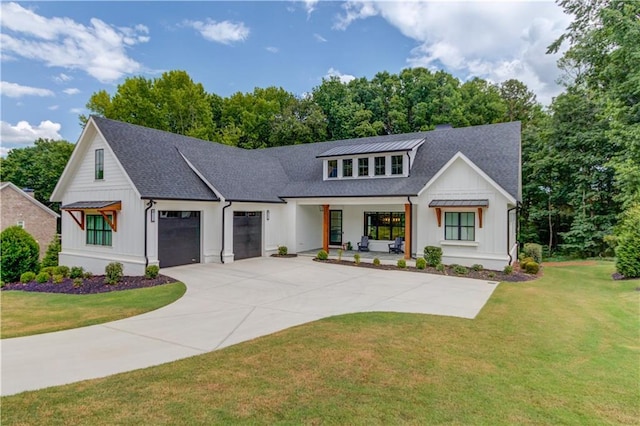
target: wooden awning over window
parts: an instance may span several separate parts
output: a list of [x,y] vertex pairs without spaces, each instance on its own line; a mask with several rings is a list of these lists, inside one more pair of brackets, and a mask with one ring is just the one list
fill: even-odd
[[483,228],[483,208],[488,208],[489,203],[489,199],[474,199],[470,200],[433,200],[429,203],[429,207],[435,209],[438,227],[442,227],[442,208],[445,207],[450,208],[461,207],[470,208],[468,207],[477,208],[478,216],[478,224],[479,228]]
[[113,232],[117,232],[117,212],[121,210],[121,201],[81,201],[66,205],[61,207],[61,210],[67,211],[79,227],[84,230],[85,222],[84,217],[87,212],[91,213],[95,212],[103,216],[104,219],[113,231]]

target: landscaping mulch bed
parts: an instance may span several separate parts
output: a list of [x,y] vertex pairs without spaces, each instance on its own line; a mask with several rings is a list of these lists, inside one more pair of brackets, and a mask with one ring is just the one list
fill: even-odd
[[74,294],[92,294],[151,287],[176,282],[176,280],[167,276],[159,275],[155,278],[151,279],[147,279],[143,276],[124,276],[121,281],[116,284],[111,285],[105,283],[105,277],[102,275],[97,275],[90,278],[85,278],[81,286],[74,286],[74,280],[70,278],[63,279],[63,282],[57,284],[52,282],[40,283],[34,281],[27,283],[9,283],[2,287],[1,291],[11,291],[15,290],[20,291]]
[[366,262],[361,262],[358,264],[352,261],[329,259],[321,261],[314,257],[313,261],[350,266],[387,270],[406,271],[420,273],[426,273],[438,275],[444,275],[471,278],[488,281],[505,282],[523,282],[538,279],[537,275],[528,274],[516,269],[510,275],[500,271],[481,270],[477,272],[468,267],[468,274],[464,275],[458,275],[448,266],[445,267],[445,271],[441,272],[432,267],[427,266],[424,270],[420,270],[414,267],[408,266],[405,268],[399,268],[394,265],[384,264],[376,265]]
[[288,258],[292,258],[297,257],[297,254],[283,254],[285,255],[279,254],[271,254],[271,257]]

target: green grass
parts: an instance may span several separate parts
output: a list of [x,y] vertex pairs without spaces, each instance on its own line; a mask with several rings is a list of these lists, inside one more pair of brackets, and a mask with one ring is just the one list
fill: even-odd
[[187,291],[183,283],[175,283],[160,286],[129,290],[86,295],[78,295],[9,291],[0,292],[1,311],[1,338],[7,338],[31,335],[80,327],[112,321],[136,315],[160,308],[180,298]]
[[541,280],[500,285],[476,320],[410,314],[366,313],[329,318],[200,356],[134,372],[2,398],[2,425],[23,424],[269,424],[492,424],[636,424],[640,416],[639,377],[639,281],[612,281],[613,264],[601,263],[594,266],[547,267]]

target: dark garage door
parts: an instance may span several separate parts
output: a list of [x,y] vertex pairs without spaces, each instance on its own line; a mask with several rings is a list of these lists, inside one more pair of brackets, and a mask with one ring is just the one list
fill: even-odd
[[262,217],[261,212],[234,212],[233,233],[233,247],[235,260],[262,256]]
[[196,211],[159,211],[158,242],[158,255],[160,267],[168,267],[200,262],[200,212]]

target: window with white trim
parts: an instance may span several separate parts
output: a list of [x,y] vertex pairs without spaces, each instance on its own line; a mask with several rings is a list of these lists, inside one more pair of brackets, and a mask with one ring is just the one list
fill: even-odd
[[328,160],[327,165],[327,177],[330,178],[337,178],[338,176],[338,160]]
[[351,159],[343,159],[342,162],[342,176],[345,177],[352,177],[353,175],[353,160]]
[[104,149],[96,149],[95,152],[95,179],[98,180],[102,180],[104,177]]
[[475,212],[445,212],[445,240],[470,241],[475,241]]
[[375,176],[384,176],[386,173],[386,157],[382,156],[378,156],[380,157],[374,157],[374,172]]
[[369,175],[369,158],[358,158],[358,176],[363,177],[365,177]]
[[394,175],[402,175],[403,173],[403,160],[404,156],[402,155],[394,155],[392,156],[391,157],[391,174]]

